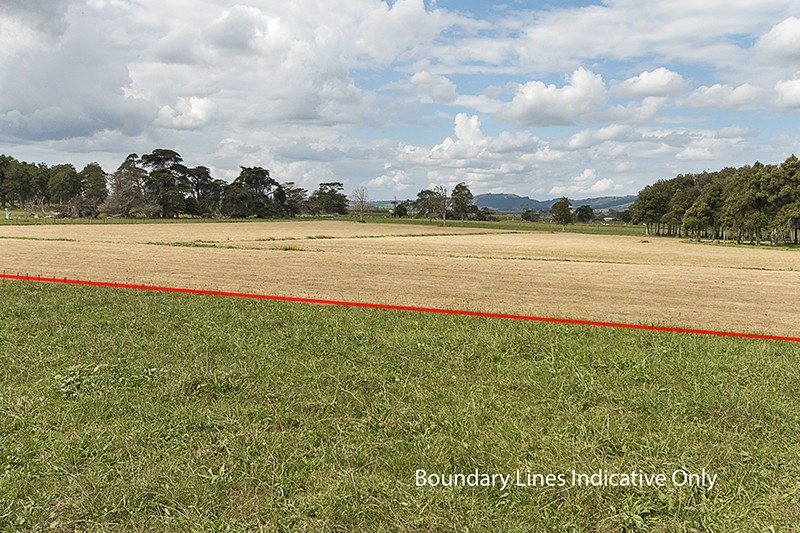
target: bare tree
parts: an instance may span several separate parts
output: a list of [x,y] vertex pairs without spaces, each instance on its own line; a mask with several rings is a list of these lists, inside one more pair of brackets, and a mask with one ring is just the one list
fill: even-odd
[[439,185],[434,188],[434,191],[437,196],[440,202],[440,207],[442,211],[442,225],[446,227],[446,220],[448,203],[447,192],[447,188],[443,185]]
[[364,222],[364,214],[367,208],[368,204],[368,190],[364,187],[358,187],[352,191],[351,199],[352,197],[353,206],[359,215],[359,222]]

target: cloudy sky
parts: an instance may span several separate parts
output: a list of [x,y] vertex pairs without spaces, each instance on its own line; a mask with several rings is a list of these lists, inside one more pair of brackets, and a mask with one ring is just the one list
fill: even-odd
[[0,0],[0,152],[28,161],[82,165],[95,160],[113,172],[128,153],[171,147],[182,154],[187,165],[209,165],[216,177],[232,180],[241,165],[268,167],[275,178],[314,189],[320,181],[343,181],[347,192],[364,185],[373,199],[407,198],[429,185],[467,182],[474,193],[510,192],[542,199],[565,195],[575,198],[635,193],[646,184],[681,173],[760,162],[779,162],[800,150],[800,11],[791,0],[556,1],[358,0],[246,0],[241,3],[205,0]]

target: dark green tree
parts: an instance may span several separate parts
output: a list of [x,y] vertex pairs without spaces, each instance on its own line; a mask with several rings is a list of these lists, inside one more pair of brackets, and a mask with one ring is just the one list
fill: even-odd
[[566,225],[573,222],[573,216],[569,199],[566,197],[561,197],[551,208],[551,214],[555,222],[561,225],[563,232]]
[[85,189],[85,181],[82,175],[78,173],[72,164],[59,164],[49,168],[48,187],[48,198],[51,203],[63,204],[74,197],[82,195]]
[[18,161],[12,158],[7,165],[4,174],[4,189],[8,200],[12,205],[16,204],[20,207],[31,199],[37,195],[38,184],[41,180],[36,178],[40,175],[42,169],[36,165],[30,163]]
[[182,158],[177,152],[167,149],[156,149],[152,153],[143,155],[141,159],[141,164],[144,168],[149,169],[149,173],[144,182],[144,191],[147,202],[158,206],[158,215],[163,218],[174,218],[185,211],[185,199],[191,188],[188,169],[184,166]]
[[404,200],[395,205],[392,211],[392,217],[399,218],[404,218],[409,216],[409,211],[412,206],[412,202],[409,200]]
[[474,197],[468,186],[462,182],[455,186],[451,194],[450,203],[455,216],[460,219],[462,227],[465,220],[471,212],[471,208],[474,204]]
[[540,222],[541,218],[540,214],[537,212],[527,208],[525,208],[522,213],[521,218],[526,221],[533,222]]
[[595,217],[594,211],[592,207],[588,205],[580,205],[575,211],[575,217],[578,222],[584,223],[589,223],[593,221]]
[[647,236],[653,233],[660,234],[660,227],[662,218],[668,213],[672,187],[665,180],[660,180],[655,183],[647,186],[639,192],[637,198],[631,206],[631,211],[632,223],[637,224],[644,223]]
[[328,214],[339,214],[337,215],[347,214],[348,198],[341,192],[343,189],[343,184],[339,182],[329,182],[320,184],[318,189],[313,192],[309,200],[317,212]]
[[221,212],[227,216],[240,217],[254,216],[258,218],[273,218],[286,216],[285,202],[286,196],[282,188],[278,182],[271,178],[269,171],[261,167],[241,167],[240,175],[227,187],[226,186]]
[[204,217],[212,217],[219,211],[225,188],[228,184],[222,180],[216,180],[212,178],[209,168],[204,166],[198,166],[187,170],[187,174],[189,183],[189,191],[185,201],[185,212],[190,215]]
[[682,218],[682,223],[687,226],[687,230],[691,232],[699,239],[701,233],[711,230],[710,236],[714,239],[719,239],[720,227],[720,223],[723,213],[723,196],[722,183],[721,179],[714,179],[706,185],[699,196],[685,212]]
[[293,182],[288,182],[281,185],[285,195],[285,204],[287,213],[291,218],[306,212],[310,212],[307,196],[308,192],[306,189],[299,187]]
[[107,174],[97,162],[93,162],[86,165],[80,173],[86,185],[85,197],[96,205],[102,204],[108,198],[108,188],[107,184],[108,178]]
[[7,173],[12,161],[16,162],[16,159],[10,156],[4,155],[0,155],[0,208],[6,208],[10,181],[7,177]]
[[417,198],[413,203],[413,210],[416,218],[428,218],[429,223],[441,213],[441,207],[443,200],[440,195],[435,190],[425,189],[418,192]]

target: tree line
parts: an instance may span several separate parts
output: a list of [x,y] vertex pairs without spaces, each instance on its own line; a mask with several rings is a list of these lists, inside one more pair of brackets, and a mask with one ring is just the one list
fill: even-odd
[[341,182],[320,183],[318,189],[310,193],[292,182],[280,183],[270,176],[270,171],[261,167],[242,167],[238,176],[230,183],[212,177],[210,169],[204,166],[187,167],[179,153],[168,149],[157,149],[145,155],[129,154],[115,172],[108,174],[96,163],[90,163],[78,172],[72,164],[47,165],[22,162],[10,156],[0,155],[0,203],[3,208],[17,208],[45,212],[49,207],[56,216],[93,218],[103,214],[128,217],[176,218],[180,216],[207,217],[219,216],[269,218],[292,217],[301,214],[347,214],[348,202]]
[[431,222],[435,219],[440,219],[444,222],[448,220],[459,220],[462,226],[465,220],[491,221],[499,220],[495,215],[494,211],[489,208],[479,208],[474,202],[474,196],[466,183],[458,183],[450,192],[446,187],[441,185],[419,191],[415,200],[405,200],[394,205],[391,212],[392,216],[398,217],[426,218]]
[[768,240],[773,246],[782,241],[797,244],[800,227],[800,160],[793,155],[779,165],[756,163],[738,168],[728,167],[716,172],[704,172],[696,174],[682,174],[668,180],[660,180],[640,191],[631,208],[632,222],[644,225],[648,235],[653,235],[730,240],[740,243],[747,242],[758,245]]

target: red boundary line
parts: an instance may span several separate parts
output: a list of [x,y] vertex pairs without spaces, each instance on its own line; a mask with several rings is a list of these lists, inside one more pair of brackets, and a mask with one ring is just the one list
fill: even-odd
[[0,274],[0,279],[18,280],[129,289],[230,297],[329,305],[443,314],[491,318],[522,320],[565,324],[632,329],[654,331],[770,340],[800,342],[800,337],[795,337],[683,328],[595,321],[482,312],[420,307],[331,300],[258,294],[145,285],[42,277],[23,275]]

